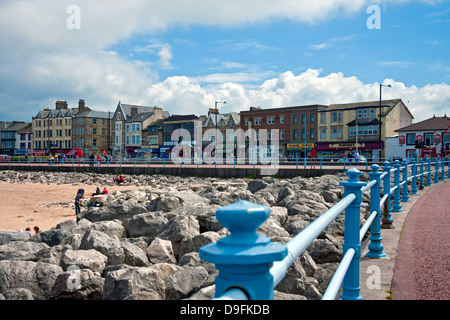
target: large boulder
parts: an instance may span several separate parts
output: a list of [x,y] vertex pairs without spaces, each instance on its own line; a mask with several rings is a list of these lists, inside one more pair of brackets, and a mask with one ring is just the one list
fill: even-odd
[[32,260],[37,253],[43,249],[48,248],[48,245],[44,243],[39,243],[27,241],[13,241],[6,244],[0,246],[0,260],[7,260],[11,259],[22,260]]
[[81,241],[80,250],[88,250],[93,249],[98,251],[104,255],[108,258],[107,263],[109,265],[121,264],[124,263],[125,257],[124,249],[122,247],[119,239],[111,237],[104,233],[100,231],[94,230],[88,230]]
[[0,232],[0,245],[3,245],[8,243],[12,241],[26,241],[29,239],[29,235],[23,232],[22,232],[1,231]]
[[207,281],[208,277],[208,272],[204,268],[199,266],[200,267],[185,267],[174,273],[165,278],[165,283],[166,287],[165,291],[166,299],[169,300],[178,300],[183,299],[187,297],[194,292],[198,291],[202,287],[203,283]]
[[77,250],[67,249],[61,257],[60,264],[64,271],[67,271],[69,267],[73,267],[75,266],[80,269],[89,269],[95,272],[102,274],[106,266],[108,258],[104,255],[98,251],[93,249],[85,250]]
[[0,293],[2,294],[10,289],[19,288],[25,288],[32,292],[34,300],[46,300],[51,298],[51,291],[56,279],[63,271],[61,267],[52,264],[29,261],[9,260],[0,261]]
[[152,212],[143,213],[134,215],[129,221],[127,225],[127,236],[135,238],[136,237],[142,237],[155,238],[164,228],[168,222],[167,218],[159,214]]
[[81,269],[75,268],[62,273],[58,276],[52,289],[52,298],[56,300],[68,299],[73,300],[101,300],[103,292],[104,280],[99,273],[88,269]]
[[148,300],[165,300],[165,283],[159,272],[149,267],[126,267],[120,269],[108,272],[105,278],[103,293],[103,300],[116,300],[133,299],[134,296],[140,296],[144,295]]

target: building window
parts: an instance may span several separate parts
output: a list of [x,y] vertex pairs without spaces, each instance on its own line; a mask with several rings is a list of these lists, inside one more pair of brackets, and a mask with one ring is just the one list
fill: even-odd
[[296,140],[298,139],[297,129],[293,129],[293,139]]
[[326,112],[322,112],[321,114],[320,112],[320,123],[322,124],[326,124],[326,117],[327,113]]
[[325,129],[321,129],[320,132],[320,138],[322,139],[326,139],[326,134],[327,130]]
[[284,115],[280,115],[280,124],[284,124],[285,120],[285,119]]
[[310,139],[314,139],[315,137],[315,133],[313,128],[311,128],[310,131]]
[[270,125],[275,123],[275,116],[268,116],[267,119],[267,124],[268,124]]
[[257,125],[261,125],[262,121],[262,118],[260,117],[256,117],[255,119],[254,117],[255,127]]
[[314,113],[310,113],[310,123],[314,123],[315,121],[315,114]]
[[336,128],[332,128],[332,139],[337,139],[342,138],[342,135],[341,128],[340,128],[334,127]]
[[332,122],[341,122],[342,120],[342,113],[340,112],[332,112]]
[[293,117],[293,123],[296,124],[297,124],[297,114],[294,114]]
[[409,145],[415,145],[416,135],[415,133],[409,133],[407,134],[406,135],[406,144]]
[[306,114],[302,114],[302,123],[305,124],[306,122]]

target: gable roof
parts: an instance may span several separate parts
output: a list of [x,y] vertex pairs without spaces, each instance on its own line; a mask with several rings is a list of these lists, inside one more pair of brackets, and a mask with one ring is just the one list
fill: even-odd
[[411,125],[395,130],[395,132],[419,131],[439,131],[446,130],[450,125],[450,118],[445,115],[442,117],[437,117],[433,116],[433,117]]
[[[336,104],[330,104],[328,109],[322,111],[341,110],[355,109],[368,108],[380,108],[380,101],[377,101],[367,101],[350,103]],[[388,110],[384,112],[383,116],[385,116],[391,112],[395,107],[399,105],[403,107],[408,112],[412,119],[414,119],[414,117],[410,111],[400,98],[395,99],[383,100],[382,99],[381,104],[382,108],[388,108]]]

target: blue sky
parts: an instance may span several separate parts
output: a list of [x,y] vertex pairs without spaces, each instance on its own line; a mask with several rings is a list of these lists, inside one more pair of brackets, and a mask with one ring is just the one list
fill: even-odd
[[[96,110],[113,110],[120,99],[123,103],[160,106],[174,114],[206,114],[216,101],[227,101],[224,111],[241,111],[257,105],[267,108],[309,104],[324,104],[379,100],[379,83],[391,84],[392,88],[383,88],[383,98],[401,98],[408,105],[417,121],[450,113],[450,2],[435,0],[350,1],[338,0],[295,1],[287,0],[274,1],[264,0],[233,1],[193,0],[188,2],[179,0],[156,1],[132,0],[126,1],[70,1],[32,0],[14,1],[5,0],[0,5],[0,45],[3,49],[0,56],[0,120],[29,120],[43,107],[54,107],[55,100],[64,100],[75,108],[79,99],[85,99],[87,105]],[[367,22],[374,12],[367,13],[367,8],[375,4],[380,10],[380,29],[368,29]],[[73,16],[66,10],[71,4],[79,8],[79,28],[67,29],[67,19]]]

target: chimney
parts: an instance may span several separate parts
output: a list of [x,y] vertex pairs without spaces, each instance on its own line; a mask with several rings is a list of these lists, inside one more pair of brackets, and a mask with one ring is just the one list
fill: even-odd
[[208,114],[216,114],[217,113],[218,115],[218,112],[219,114],[218,109],[213,108],[209,108],[209,110]]
[[79,99],[78,106],[79,106],[79,110],[80,112],[84,110],[85,108],[85,103],[84,99]]
[[56,110],[67,109],[68,107],[67,101],[56,101]]
[[138,113],[138,108],[136,107],[131,107],[131,117],[133,117],[137,115]]

